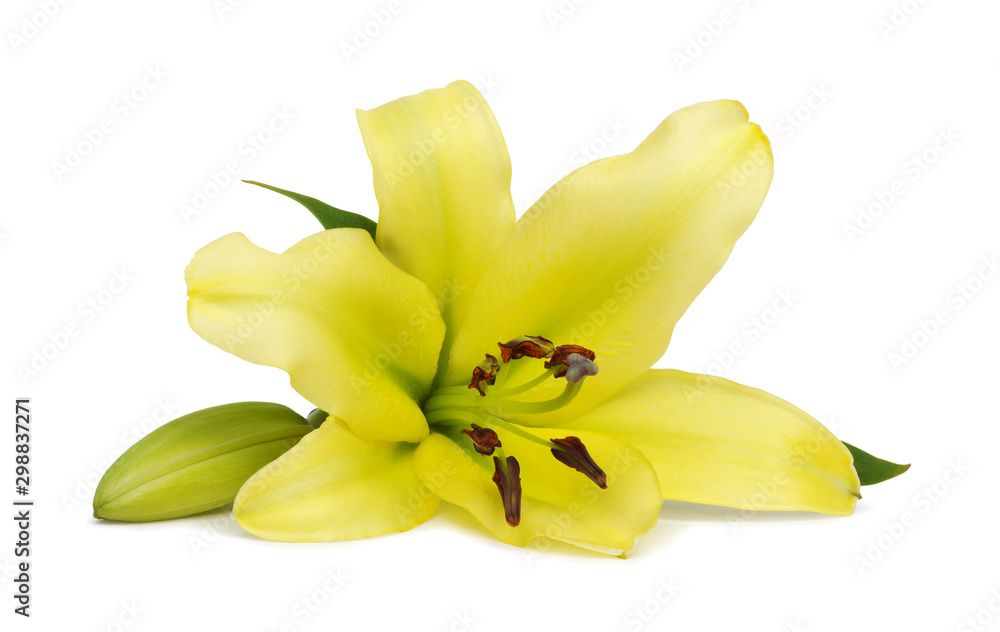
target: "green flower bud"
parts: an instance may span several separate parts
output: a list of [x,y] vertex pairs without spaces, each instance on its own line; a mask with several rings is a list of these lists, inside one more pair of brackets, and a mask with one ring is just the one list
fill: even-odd
[[289,450],[312,428],[302,416],[279,403],[245,402],[212,407],[183,416],[156,429],[122,454],[102,477],[94,498],[94,517],[133,522],[164,520],[200,513],[231,503],[244,482],[257,471]]

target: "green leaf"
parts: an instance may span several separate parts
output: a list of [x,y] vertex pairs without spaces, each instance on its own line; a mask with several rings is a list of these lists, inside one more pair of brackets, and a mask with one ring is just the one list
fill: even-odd
[[862,486],[877,484],[900,475],[910,469],[910,464],[901,465],[880,459],[856,447],[844,442],[844,444],[854,456],[854,467],[857,472]]
[[244,182],[277,192],[298,202],[307,208],[319,221],[325,229],[341,228],[345,227],[352,228],[360,228],[369,232],[373,240],[375,239],[376,227],[376,222],[364,216],[336,208],[314,198],[289,191],[255,181],[244,180]]
[[231,503],[244,482],[260,469],[286,452],[313,429],[303,417],[284,406],[271,403],[243,402],[209,408],[180,417],[158,428],[132,446],[116,460],[103,476],[96,490],[93,504],[95,517],[132,522],[163,520],[200,513]]

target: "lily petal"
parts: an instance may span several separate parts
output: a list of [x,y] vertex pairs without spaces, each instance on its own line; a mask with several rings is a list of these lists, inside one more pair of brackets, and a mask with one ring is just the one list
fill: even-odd
[[[633,153],[595,161],[567,175],[526,212],[490,263],[474,293],[452,348],[445,384],[460,384],[483,354],[505,341],[524,335],[544,336],[558,344],[578,344],[596,352],[600,375],[591,379],[571,405],[550,414],[517,417],[519,423],[541,425],[563,422],[589,410],[647,370],[666,350],[674,325],[700,291],[723,265],[737,240],[755,217],[772,179],[772,159],[769,142],[738,101],[717,101],[689,106],[669,116]],[[537,399],[550,399],[563,384],[553,379],[544,387],[531,391]],[[513,375],[530,363],[518,362],[511,369]]]
[[365,441],[356,436],[339,420],[330,418],[319,428],[303,438],[296,447],[258,472],[243,485],[234,502],[234,517],[243,528],[260,537],[278,541],[307,542],[356,539],[407,530],[427,520],[437,508],[439,501],[416,477],[411,466],[412,454],[416,448],[414,444]]
[[482,95],[468,82],[458,81],[441,88],[398,99],[369,111],[358,110],[357,117],[365,145],[373,166],[375,192],[380,206],[376,242],[387,258],[408,273],[425,282],[441,303],[443,318],[448,325],[465,310],[470,293],[490,258],[514,226],[515,214],[510,192],[511,168],[508,152],[497,122]]
[[[635,537],[647,532],[656,522],[662,501],[654,469],[639,451],[621,442],[594,432],[578,433],[594,458],[607,472],[607,489],[602,490],[581,474],[557,461],[548,449],[499,429],[505,453],[518,459],[522,484],[520,524],[515,527],[508,526],[501,497],[491,477],[494,471],[493,460],[468,452],[444,435],[434,433],[422,442],[414,455],[413,466],[418,476],[442,499],[465,508],[499,539],[510,544],[524,547],[537,538],[547,537],[618,556],[631,549]],[[566,435],[565,429],[530,429],[544,439]]]
[[717,377],[675,371],[652,369],[606,402],[572,423],[573,427],[602,432],[626,442],[639,449],[652,462],[657,472],[664,498],[733,507],[750,511],[767,510],[803,510],[835,515],[851,515],[861,488],[850,451],[813,417],[785,401],[766,392]]
[[429,431],[418,404],[426,395],[434,375],[444,329],[434,297],[421,282],[399,270],[380,254],[366,231],[348,228],[325,231],[308,237],[279,255],[253,245],[242,233],[230,234],[200,249],[186,271],[189,292],[188,315],[191,327],[207,341],[248,361],[286,370],[294,388],[314,405],[345,420],[360,437],[372,440],[420,441]]

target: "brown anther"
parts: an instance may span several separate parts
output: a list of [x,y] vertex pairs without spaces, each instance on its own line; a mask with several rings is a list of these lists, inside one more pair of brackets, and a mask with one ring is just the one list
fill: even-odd
[[552,375],[557,378],[565,376],[571,365],[570,357],[575,354],[579,355],[592,362],[596,359],[596,354],[590,350],[578,345],[561,345],[556,347],[550,360],[545,363],[545,368],[550,369],[555,367],[557,371]]
[[550,439],[558,447],[551,450],[554,457],[562,463],[582,473],[602,489],[607,489],[607,478],[605,472],[597,465],[580,439],[575,436],[570,436],[560,439]]
[[501,358],[504,363],[524,357],[528,357],[537,359],[549,357],[555,351],[555,344],[543,337],[539,336],[523,336],[514,339],[506,343],[497,343],[501,350]]
[[502,500],[507,523],[514,528],[520,523],[522,489],[521,484],[519,462],[512,456],[506,457],[506,468],[498,456],[493,456],[495,471],[492,479],[499,489]]
[[485,360],[473,369],[473,376],[468,388],[477,390],[481,396],[485,396],[485,385],[494,385],[500,365],[496,358],[489,354],[485,354]]
[[473,441],[475,450],[480,454],[485,456],[492,455],[497,447],[501,447],[501,443],[496,432],[488,428],[483,428],[476,424],[472,424],[471,429],[462,429],[461,432],[469,436]]

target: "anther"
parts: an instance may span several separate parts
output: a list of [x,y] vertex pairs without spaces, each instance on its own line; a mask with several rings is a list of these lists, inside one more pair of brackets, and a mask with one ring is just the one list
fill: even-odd
[[545,338],[540,336],[522,336],[505,343],[497,343],[501,350],[501,358],[504,363],[526,357],[537,359],[549,357],[554,351],[556,347],[552,342]]
[[510,526],[515,527],[519,525],[521,512],[521,497],[522,493],[519,462],[512,456],[507,456],[505,465],[498,456],[493,456],[495,471],[492,480],[497,486],[502,499],[506,521]]
[[607,489],[607,478],[605,472],[597,465],[580,439],[574,435],[559,439],[550,440],[559,447],[551,449],[553,456],[562,463],[582,473],[602,489]]
[[461,433],[465,434],[470,437],[474,444],[475,450],[480,454],[486,456],[492,455],[497,447],[501,447],[501,443],[497,434],[494,430],[487,428],[483,428],[473,422],[471,429],[462,429]]
[[473,369],[473,376],[468,388],[477,390],[481,396],[485,396],[485,385],[494,385],[500,365],[496,357],[486,353],[485,360]]
[[578,345],[561,345],[556,347],[550,359],[545,364],[545,368],[550,369],[555,368],[554,377],[566,377],[568,382],[576,383],[585,377],[597,374],[598,368],[594,361],[597,355],[592,351]]

